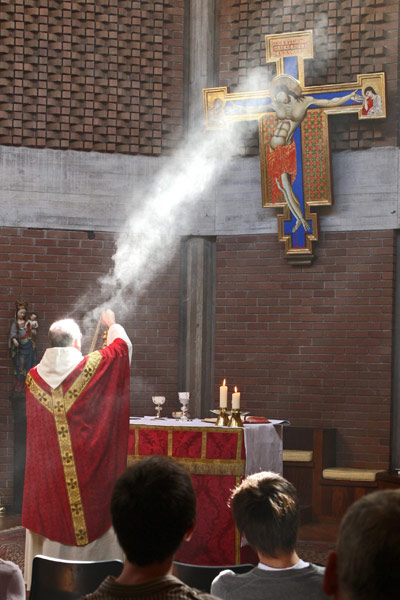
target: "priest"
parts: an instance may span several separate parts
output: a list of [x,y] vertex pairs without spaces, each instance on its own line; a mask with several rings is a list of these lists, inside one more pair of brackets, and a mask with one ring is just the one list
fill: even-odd
[[109,507],[111,492],[115,482],[126,466],[129,427],[130,369],[132,345],[123,327],[115,322],[114,312],[108,309],[102,313],[102,322],[108,327],[107,346],[101,350],[92,352],[85,356],[81,354],[81,334],[78,324],[73,319],[65,319],[52,324],[49,331],[50,348],[46,351],[40,363],[29,372],[26,382],[27,432],[27,454],[22,519],[22,525],[26,528],[25,579],[29,590],[33,557],[37,554],[72,560],[97,560],[123,557],[111,524]]

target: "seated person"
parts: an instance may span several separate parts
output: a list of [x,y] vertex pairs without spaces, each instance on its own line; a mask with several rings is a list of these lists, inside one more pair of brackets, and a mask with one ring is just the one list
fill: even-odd
[[95,592],[84,596],[84,600],[115,600],[119,598],[131,599],[184,600],[188,599],[216,600],[209,594],[192,589],[171,574],[174,555],[183,540],[189,540],[193,531],[195,520],[196,501],[190,474],[180,465],[171,459],[159,456],[153,456],[137,462],[126,470],[116,483],[111,500],[111,513],[113,526],[120,544],[126,557],[121,575],[117,578],[107,577]]
[[400,592],[400,489],[392,489],[367,494],[350,506],[342,521],[337,544],[337,550],[329,554],[324,581],[325,592],[332,598],[339,600],[394,600],[399,598]]
[[222,571],[214,580],[210,592],[224,600],[274,600],[281,598],[293,600],[317,600],[326,598],[322,588],[324,568],[305,562],[298,557],[295,549],[299,519],[299,511],[295,487],[279,475],[271,472],[261,472],[248,477],[232,493],[232,503],[233,515],[239,532],[256,552],[259,560],[258,566],[244,574],[236,574],[229,570]]
[[26,597],[25,586],[23,575],[19,567],[13,562],[0,559],[0,600],[25,600]]

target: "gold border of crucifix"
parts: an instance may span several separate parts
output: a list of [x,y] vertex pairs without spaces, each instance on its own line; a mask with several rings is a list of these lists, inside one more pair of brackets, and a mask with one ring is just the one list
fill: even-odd
[[[318,239],[317,215],[310,207],[332,205],[328,116],[345,113],[356,113],[359,119],[386,118],[385,73],[358,74],[355,82],[320,86],[304,86],[304,60],[313,58],[312,31],[266,35],[266,61],[276,64],[276,74],[269,89],[253,92],[230,93],[226,87],[203,89],[203,104],[207,129],[220,129],[234,122],[259,120],[260,157],[263,207],[282,207],[283,211],[278,216],[278,237],[285,245],[285,257],[294,264],[309,264],[314,260],[312,243]],[[278,190],[270,177],[272,144],[288,146],[296,140],[297,158],[291,158],[299,168],[286,175],[282,172],[282,180],[273,174]],[[285,103],[291,103],[300,114],[297,125],[291,114],[281,115]],[[288,141],[280,134],[287,130]],[[296,77],[286,71],[294,69]],[[279,91],[283,100],[277,101]],[[295,194],[293,182],[298,190]]]

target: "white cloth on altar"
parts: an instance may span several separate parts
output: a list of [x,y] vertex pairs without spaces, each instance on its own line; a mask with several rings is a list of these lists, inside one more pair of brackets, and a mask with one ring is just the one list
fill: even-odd
[[246,453],[246,459],[245,476],[262,471],[272,471],[282,475],[283,468],[282,449],[282,437],[275,428],[273,424],[246,424],[244,427],[244,437]]
[[171,427],[175,426],[194,427],[215,427],[215,423],[204,422],[200,419],[195,419],[188,421],[180,421],[179,419],[169,418],[163,418],[157,419],[151,416],[146,416],[142,417],[130,417],[130,425],[145,425],[150,426]]

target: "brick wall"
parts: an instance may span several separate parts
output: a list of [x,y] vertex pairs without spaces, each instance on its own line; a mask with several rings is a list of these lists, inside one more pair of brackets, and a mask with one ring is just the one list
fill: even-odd
[[[155,155],[175,149],[182,137],[184,56],[184,0],[162,0],[158,2],[123,0],[49,2],[45,0],[0,0],[0,144],[24,146]],[[397,0],[344,0],[340,2],[292,0],[219,0],[219,85],[228,85],[234,92],[255,69],[262,69],[267,77],[274,74],[273,67],[265,64],[265,34],[314,29],[315,59],[306,62],[305,71],[307,85],[321,85],[353,81],[359,72],[385,71],[387,78],[388,117],[386,121],[376,120],[358,122],[355,115],[335,117],[331,125],[334,150],[396,145],[395,127],[398,111],[398,43],[399,15]],[[257,154],[256,124],[246,125],[253,137],[248,144],[248,153]]]
[[[399,33],[399,9],[397,0],[344,0],[340,1],[268,0],[243,1],[239,0],[221,0],[219,85],[229,87],[234,93],[255,68],[265,73],[265,81],[275,74],[275,66],[265,64],[265,35],[312,29],[314,33],[314,59],[305,61],[305,80],[307,85],[319,85],[344,83],[356,80],[357,74],[384,71],[386,75],[388,115],[387,120],[363,121],[359,122],[356,115],[337,116],[330,120],[332,145],[335,150],[353,149],[397,145],[396,126],[398,119],[398,55]],[[257,127],[253,126],[253,140],[248,142],[247,153],[257,155]]]
[[338,464],[342,466],[388,468],[389,460],[394,245],[393,232],[323,233],[316,249],[318,260],[310,268],[293,268],[285,263],[282,247],[277,243],[275,235],[234,236],[220,237],[217,242],[217,297],[215,382],[217,398],[217,387],[225,376],[230,386],[238,385],[243,408],[256,415],[288,419],[294,425],[336,427],[338,431]]
[[[114,235],[97,232],[94,240],[89,240],[84,232],[68,231],[2,228],[0,232],[0,280],[1,288],[0,332],[3,341],[0,351],[0,367],[2,376],[0,382],[0,500],[4,503],[12,502],[12,470],[13,434],[12,413],[9,397],[13,385],[12,364],[7,348],[9,332],[15,309],[14,300],[28,300],[29,307],[39,312],[38,354],[40,358],[47,345],[47,330],[52,321],[72,313],[76,303],[85,292],[92,291],[93,295],[87,306],[88,310],[97,304],[97,278],[108,271],[115,248]],[[151,395],[155,393],[165,394],[170,405],[177,407],[178,349],[178,335],[179,273],[178,256],[159,275],[143,297],[129,298],[129,310],[121,319],[133,342],[132,387],[132,414],[153,414],[154,408],[151,402]],[[93,334],[92,330],[83,340],[84,351],[88,351]],[[73,316],[78,319],[83,316],[79,309]]]
[[175,147],[182,134],[183,80],[183,0],[149,2],[129,0],[95,0],[52,2],[45,0],[0,0],[0,144],[23,146],[156,155]]

